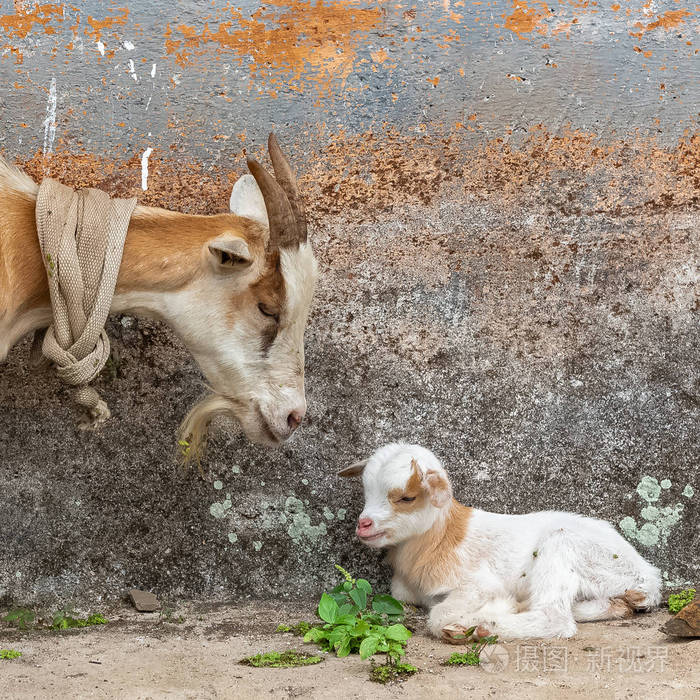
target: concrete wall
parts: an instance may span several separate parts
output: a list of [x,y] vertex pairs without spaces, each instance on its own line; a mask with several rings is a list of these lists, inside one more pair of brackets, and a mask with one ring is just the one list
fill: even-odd
[[[698,579],[698,532],[700,165],[697,16],[694,6],[668,2],[458,2],[238,1],[239,8],[217,2],[130,2],[123,8],[91,1],[72,6],[0,1],[0,150],[40,178],[44,173],[190,213],[222,211],[247,153],[261,154],[265,135],[273,126],[290,149],[304,185],[322,277],[307,337],[308,421],[293,441],[276,453],[254,447],[225,425],[211,442],[204,480],[177,467],[173,432],[203,387],[199,371],[166,327],[133,318],[113,319],[109,329],[119,359],[98,383],[115,416],[99,434],[77,434],[68,391],[51,375],[28,372],[26,342],[0,368],[0,596],[16,601],[115,598],[132,585],[162,594],[234,598],[316,594],[333,576],[334,561],[373,579],[387,575],[379,557],[361,549],[351,536],[361,501],[359,486],[336,480],[335,471],[388,440],[407,439],[431,446],[446,462],[462,501],[507,513],[562,508],[609,519],[662,570],[670,587]],[[141,155],[150,147],[148,190],[141,186]]]

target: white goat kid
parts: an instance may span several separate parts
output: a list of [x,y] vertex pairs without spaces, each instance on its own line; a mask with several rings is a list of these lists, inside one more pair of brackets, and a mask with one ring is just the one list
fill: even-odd
[[621,618],[657,605],[660,599],[660,572],[645,560],[607,522],[570,513],[550,511],[521,515],[496,514],[464,506],[454,500],[446,471],[433,453],[421,446],[398,443],[382,447],[369,458],[340,471],[342,477],[362,476],[366,502],[355,531],[362,543],[374,548],[389,547],[389,559],[394,569],[391,593],[397,598],[430,608],[429,629],[434,635],[452,643],[465,643],[469,628],[474,628],[474,637],[496,634],[503,638],[570,637],[576,633],[576,622]]
[[[245,175],[236,182],[230,200],[231,215],[195,216],[149,207],[137,207],[130,221],[111,312],[128,313],[164,320],[174,329],[198,362],[214,392],[190,410],[181,428],[182,437],[191,441],[193,454],[204,439],[209,421],[220,413],[237,418],[249,440],[274,447],[288,438],[301,422],[306,410],[304,387],[304,332],[317,276],[317,266],[307,235],[304,211],[294,175],[272,134],[268,144],[275,178],[253,160],[247,161],[252,175]],[[38,241],[35,222],[36,183],[0,158],[0,362],[24,334],[50,325],[51,312],[47,282]]]

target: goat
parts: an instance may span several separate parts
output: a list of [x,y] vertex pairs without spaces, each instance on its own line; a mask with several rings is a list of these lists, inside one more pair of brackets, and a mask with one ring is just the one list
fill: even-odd
[[393,567],[392,596],[429,608],[429,632],[449,643],[461,643],[494,633],[503,638],[571,637],[577,632],[576,622],[622,618],[660,603],[660,572],[640,556],[632,546],[605,521],[565,512],[548,511],[519,515],[496,514],[462,505],[454,499],[447,473],[435,455],[424,447],[397,442],[378,449],[370,458],[354,464],[338,473],[344,477],[362,476],[366,503],[357,523],[356,533],[361,542],[373,548],[389,548],[388,558]]
[[[306,411],[304,387],[304,332],[317,278],[317,265],[307,234],[304,210],[293,173],[273,134],[267,143],[275,174],[275,178],[254,160],[247,161],[250,171],[235,183],[230,198],[231,213],[208,216],[189,215],[151,207],[137,206],[129,225],[111,311],[159,319],[171,326],[196,360],[214,391],[192,408],[181,426],[181,437],[190,441],[193,457],[205,439],[209,422],[219,413],[236,418],[250,441],[269,446],[280,445],[301,423]],[[36,185],[32,179],[0,158],[0,361],[5,359],[11,347],[28,332],[47,327],[51,321],[49,293],[35,225]]]

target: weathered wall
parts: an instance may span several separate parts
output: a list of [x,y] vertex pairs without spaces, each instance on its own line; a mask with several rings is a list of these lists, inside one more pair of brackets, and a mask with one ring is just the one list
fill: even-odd
[[[26,368],[27,345],[17,347],[0,370],[0,594],[15,600],[116,597],[133,584],[167,594],[231,597],[310,594],[333,577],[333,561],[377,578],[380,560],[352,541],[353,520],[362,504],[358,487],[335,479],[336,470],[388,440],[409,439],[432,447],[447,463],[462,501],[512,513],[553,507],[608,518],[662,569],[670,586],[698,579],[699,330],[700,174],[698,22],[694,7],[672,2],[545,2],[513,0],[408,3],[276,0],[239,3],[131,2],[124,8],[94,2],[48,5],[0,2],[0,150],[39,177],[46,173],[187,212],[214,212],[225,208],[231,184],[242,171],[245,152],[261,153],[265,133],[273,126],[289,146],[304,182],[323,274],[307,337],[308,421],[292,442],[276,453],[257,448],[225,428],[211,441],[205,480],[177,468],[173,431],[201,390],[201,376],[176,339],[163,326],[130,318],[114,319],[109,329],[120,358],[99,381],[115,416],[100,434],[77,434],[68,393],[52,375],[31,375]],[[151,147],[147,191],[141,191],[141,155]]]

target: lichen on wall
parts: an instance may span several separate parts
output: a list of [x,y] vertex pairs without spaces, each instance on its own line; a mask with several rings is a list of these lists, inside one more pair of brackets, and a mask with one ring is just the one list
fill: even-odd
[[[653,505],[662,499],[663,492],[670,492],[672,485],[671,479],[663,479],[660,483],[655,477],[644,476],[639,483],[635,491],[644,505],[641,509],[639,520],[628,515],[620,520],[619,525],[623,533],[629,540],[650,547],[658,545],[666,545],[672,531],[682,519],[685,508],[685,504],[681,502],[669,505]],[[691,499],[695,491],[688,484],[681,494],[686,498]]]

